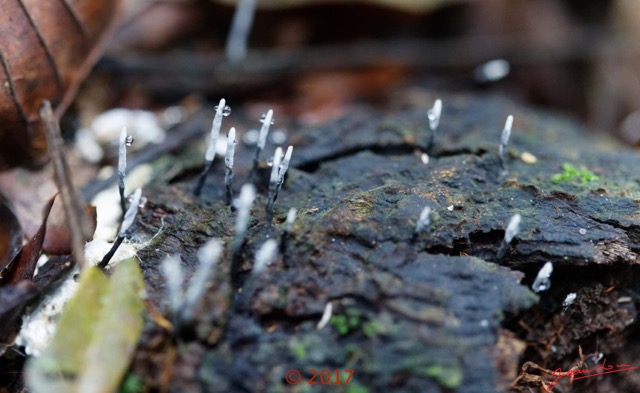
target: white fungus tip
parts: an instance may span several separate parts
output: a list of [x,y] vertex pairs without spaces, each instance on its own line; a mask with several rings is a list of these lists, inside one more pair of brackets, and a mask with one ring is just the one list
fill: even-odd
[[505,125],[505,129],[511,131],[513,123],[513,115],[509,115],[506,120]]
[[289,146],[286,151],[285,155],[284,156],[284,162],[289,162],[291,158],[293,149],[293,146]]
[[259,274],[275,259],[277,252],[278,242],[274,239],[268,239],[261,247],[256,253],[254,266],[253,271],[255,274]]
[[127,131],[126,126],[122,128],[119,139],[118,158],[118,171],[123,177],[126,170],[127,163],[126,165],[126,157],[127,135]]
[[284,181],[284,177],[288,169],[290,160],[292,156],[293,148],[293,146],[289,146],[284,156],[284,158],[281,163],[281,168],[279,169],[278,176],[278,183],[283,183]]
[[161,261],[161,270],[166,282],[170,309],[174,315],[180,312],[184,302],[184,294],[182,289],[182,285],[184,277],[183,271],[181,265],[181,261],[180,257],[168,255]]
[[237,245],[240,244],[244,237],[246,230],[251,208],[255,197],[255,187],[251,184],[244,184],[241,188],[239,196],[235,203],[237,209],[237,213],[235,227],[235,233],[236,239],[233,243]]
[[329,322],[332,316],[332,313],[333,307],[331,302],[328,302],[325,307],[324,311],[320,320],[317,325],[317,329],[319,330],[325,327]]
[[221,98],[217,107],[216,111],[216,115],[218,115],[222,116],[226,105],[226,100],[223,98]]
[[225,50],[228,60],[232,63],[237,63],[241,61],[246,57],[247,51],[247,43],[249,34],[253,21],[256,5],[256,0],[239,0],[237,3],[236,10],[234,14],[230,31],[228,36]]
[[481,83],[493,82],[498,81],[502,79],[508,75],[510,71],[510,63],[503,59],[494,59],[482,64],[475,68],[473,73],[476,80]]
[[260,151],[263,150],[266,145],[267,137],[268,137],[269,129],[273,121],[273,110],[269,108],[263,120],[261,118],[262,124],[259,134],[258,141],[258,148]]
[[507,244],[510,244],[513,239],[519,232],[519,227],[521,220],[521,216],[518,212],[516,214],[512,216],[508,225],[505,232],[505,236],[504,239]]
[[501,148],[502,150],[507,146],[510,136],[512,128],[513,120],[513,116],[510,114],[507,118],[502,134],[501,139]]
[[244,184],[241,189],[240,194],[238,200],[238,204],[237,208],[239,209],[249,207],[251,206],[255,198],[255,187],[251,184]]
[[279,178],[280,166],[282,160],[283,152],[282,148],[278,147],[276,149],[273,157],[272,168],[270,179],[270,183],[272,184],[276,184]]
[[221,239],[213,238],[207,242],[198,250],[197,255],[199,262],[203,265],[211,265],[217,263],[223,249],[223,245]]
[[550,277],[553,271],[553,264],[550,262],[546,262],[540,270],[533,284],[532,283],[532,288],[534,292],[539,292],[548,290],[550,287]]
[[436,131],[438,127],[441,115],[442,109],[442,103],[441,99],[436,99],[432,108],[428,110],[428,116],[430,128],[432,131]]
[[431,209],[429,206],[425,206],[427,207],[424,207],[420,214],[416,227],[415,231],[418,233],[425,229],[426,227],[430,225],[431,221],[430,217],[431,213]]
[[227,168],[232,169],[234,161],[235,145],[237,144],[236,137],[236,131],[233,126],[228,133],[227,142],[227,146],[225,158],[225,164]]
[[197,305],[204,295],[207,288],[207,283],[210,279],[212,275],[214,266],[218,263],[223,250],[222,242],[218,239],[214,238],[205,243],[197,252],[197,256],[200,264],[187,289],[185,297],[185,303],[182,312],[183,318],[187,321],[191,320]]
[[286,230],[287,232],[291,232],[294,223],[296,218],[297,213],[297,209],[295,208],[290,208],[287,214],[286,223]]
[[216,148],[219,135],[221,127],[223,117],[230,111],[230,108],[226,106],[226,101],[223,97],[216,108],[216,112],[213,120],[211,129],[208,147],[206,152],[205,157],[206,162],[210,163],[214,160],[216,152]]
[[565,310],[572,305],[578,295],[575,293],[569,293],[563,302],[563,307]]

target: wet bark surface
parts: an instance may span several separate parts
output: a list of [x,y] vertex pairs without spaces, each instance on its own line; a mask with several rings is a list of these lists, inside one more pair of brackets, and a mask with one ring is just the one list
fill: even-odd
[[[425,109],[408,108],[383,115],[365,108],[321,127],[295,131],[287,143],[294,145],[292,164],[275,206],[274,226],[266,224],[268,167],[262,167],[254,180],[259,195],[254,203],[247,238],[239,253],[239,283],[231,283],[231,250],[227,249],[195,320],[172,336],[149,319],[131,371],[150,385],[183,392],[291,392],[322,391],[361,392],[506,392],[525,359],[549,368],[569,368],[576,362],[579,344],[586,353],[605,353],[610,361],[633,361],[639,347],[632,342],[637,311],[638,253],[640,246],[640,188],[636,172],[640,155],[609,142],[594,140],[572,120],[524,108],[495,97],[446,96],[439,132],[431,136]],[[147,245],[137,253],[144,273],[150,302],[163,313],[168,307],[159,263],[166,254],[180,254],[184,268],[192,274],[197,266],[196,250],[214,236],[231,244],[235,214],[224,202],[224,161],[217,158],[201,198],[193,197],[196,170],[169,171],[167,159],[157,161],[155,185],[145,191],[149,199],[131,239]],[[298,208],[298,217],[276,261],[260,274],[250,272],[256,251],[268,238],[281,239],[287,210]],[[640,387],[640,379],[631,372],[606,380],[575,381],[574,389],[593,391]],[[497,153],[502,127],[508,113],[516,117],[506,159],[507,174],[502,173]],[[496,256],[512,214],[522,214],[521,230],[500,261]],[[529,289],[539,269],[548,260],[554,264],[550,290],[537,295]],[[247,177],[254,151],[245,147],[236,152],[236,193]],[[593,180],[551,178],[562,171],[563,162],[586,168],[599,178]],[[416,222],[424,206],[432,207],[432,224],[414,238]],[[331,370],[331,385],[309,385],[314,370]],[[329,301],[333,307],[333,318],[322,330],[316,327]],[[300,370],[298,385],[286,383],[287,370]],[[570,292],[578,294],[572,306],[562,307],[562,302]],[[525,151],[538,157],[531,165],[520,157]],[[568,380],[555,386],[568,392]],[[183,156],[196,160],[192,147]],[[429,163],[424,164],[420,154],[429,153]],[[335,370],[340,370],[341,384],[336,384]],[[348,385],[346,369],[355,371]]]

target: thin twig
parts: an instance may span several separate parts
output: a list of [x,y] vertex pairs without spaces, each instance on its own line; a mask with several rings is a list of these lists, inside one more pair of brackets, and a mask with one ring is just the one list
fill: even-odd
[[71,235],[72,250],[76,261],[80,267],[84,266],[84,249],[85,241],[93,235],[90,222],[81,199],[71,180],[71,175],[68,164],[65,158],[64,145],[58,122],[53,113],[50,102],[45,100],[42,105],[40,112],[41,117],[46,133],[49,154],[53,165],[55,181],[61,195],[65,213]]

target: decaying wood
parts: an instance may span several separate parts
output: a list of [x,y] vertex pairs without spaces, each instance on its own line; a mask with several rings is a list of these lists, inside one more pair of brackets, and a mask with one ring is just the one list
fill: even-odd
[[[288,178],[275,206],[274,227],[268,226],[263,208],[267,202],[268,167],[259,170],[253,181],[259,190],[245,242],[237,254],[241,292],[232,294],[230,281],[232,250],[227,249],[192,327],[177,337],[193,343],[189,350],[178,347],[177,364],[197,368],[199,386],[181,365],[173,369],[172,387],[188,392],[279,388],[286,369],[308,370],[327,364],[356,370],[357,383],[374,391],[493,392],[508,389],[503,381],[516,379],[515,367],[505,370],[494,366],[529,360],[547,369],[574,367],[579,346],[608,353],[621,352],[621,340],[638,314],[634,301],[618,301],[638,278],[637,268],[640,189],[633,171],[640,163],[640,156],[628,150],[600,146],[572,121],[527,109],[499,99],[444,95],[444,107],[439,131],[432,140],[425,107],[385,115],[368,110],[351,110],[348,116],[318,128],[293,132],[287,143],[295,147]],[[196,271],[198,247],[213,236],[232,244],[234,216],[224,205],[223,166],[218,161],[199,199],[190,192],[196,179],[185,174],[168,184],[158,179],[147,190],[149,201],[132,236],[138,241],[150,241],[138,254],[146,279],[149,298],[160,310],[165,309],[164,279],[157,268],[164,255],[179,253],[186,272]],[[167,363],[157,351],[159,341],[172,342],[165,331],[151,331],[143,340],[133,369],[147,377],[146,384],[160,388]],[[280,238],[287,210],[298,208],[298,217],[288,238],[287,252],[258,275],[251,272],[256,252],[268,238]],[[555,183],[552,179],[566,161],[593,171],[600,179],[582,184],[579,178]],[[502,126],[510,113],[516,118],[506,154],[507,177],[502,174],[498,154]],[[554,263],[550,289],[535,296],[529,287],[545,261]],[[523,215],[520,230],[500,261],[496,256],[511,217],[516,213]],[[254,151],[239,148],[234,167],[238,178],[248,178]],[[431,224],[414,239],[414,226],[424,205],[432,208]],[[328,302],[334,304],[331,323],[318,331],[317,324]],[[500,328],[512,330],[519,343],[505,350]],[[578,293],[574,305],[564,310],[561,304],[569,292]],[[535,165],[520,158],[524,151],[538,157]],[[421,160],[421,153],[429,151],[428,165]],[[496,388],[496,373],[502,381],[502,389]],[[535,384],[546,380],[527,377]]]

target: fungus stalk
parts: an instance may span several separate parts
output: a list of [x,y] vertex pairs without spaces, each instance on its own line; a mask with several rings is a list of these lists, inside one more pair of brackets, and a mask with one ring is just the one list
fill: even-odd
[[207,284],[210,280],[215,266],[218,262],[222,253],[222,244],[220,240],[216,239],[212,239],[205,244],[198,252],[198,259],[200,263],[186,291],[183,290],[184,273],[181,265],[181,261],[180,257],[174,256],[166,256],[161,263],[161,270],[167,284],[167,295],[169,299],[169,310],[174,328],[174,332],[179,332],[187,324],[193,321],[196,309],[206,292],[207,288]]
[[227,205],[231,206],[233,197],[232,184],[234,176],[233,171],[234,157],[236,141],[236,130],[232,127],[229,132],[227,139],[227,147],[225,159],[225,163],[226,171],[225,175],[226,197],[226,201]]
[[499,158],[502,171],[503,175],[507,173],[506,165],[505,152],[507,147],[511,132],[513,121],[513,115],[508,115],[501,137],[501,142],[499,148]]
[[203,170],[199,177],[194,193],[195,196],[200,196],[203,187],[207,176],[212,166],[216,152],[216,146],[220,131],[222,122],[222,118],[230,114],[230,107],[226,105],[225,99],[221,99],[215,108],[216,112],[212,124],[210,134],[208,147],[205,156],[205,165]]
[[505,256],[509,245],[513,239],[519,232],[519,227],[521,220],[521,214],[516,214],[511,217],[510,221],[506,229],[504,238],[499,249],[497,253],[497,259],[500,260]]
[[197,307],[206,293],[207,288],[207,284],[211,279],[215,266],[219,262],[223,249],[222,242],[218,239],[213,238],[209,241],[199,250],[197,254],[199,262],[199,266],[194,275],[185,294],[184,303],[181,312],[181,322],[188,323],[192,321]]
[[118,159],[118,183],[120,198],[120,203],[123,216],[126,212],[125,191],[125,180],[127,163],[126,158],[126,147],[129,146],[133,143],[133,139],[131,136],[127,136],[127,131],[126,127],[123,127],[120,136],[119,140]]
[[[233,303],[233,308],[243,308],[250,307],[249,305],[253,297],[252,294],[255,288],[259,287],[262,283],[261,275],[272,262],[276,259],[277,255],[278,244],[275,239],[267,239],[256,252],[252,270],[245,286],[239,294],[238,301]],[[235,286],[235,288],[239,288],[238,282],[232,282]]]
[[270,126],[274,124],[273,115],[273,110],[269,109],[263,116],[260,120],[263,123],[259,132],[258,141],[256,151],[253,162],[252,168],[249,174],[249,180],[251,180],[254,174],[257,169],[259,162],[260,155],[264,148],[265,148]]
[[135,192],[128,208],[125,214],[119,231],[116,239],[112,247],[97,266],[102,269],[106,267],[113,256],[125,238],[129,229],[134,221],[141,203],[142,193],[139,187]]
[[272,170],[270,179],[268,200],[266,212],[268,225],[272,225],[274,210],[274,205],[284,181],[286,173],[288,169],[290,160],[292,155],[293,147],[289,146],[286,153],[282,159],[282,149],[278,147],[275,152],[274,157]]
[[233,18],[232,24],[226,45],[226,56],[231,63],[238,63],[246,57],[247,51],[247,42],[254,16],[256,5],[256,0],[239,0]]
[[280,245],[279,249],[284,258],[285,253],[287,248],[288,240],[293,229],[293,225],[295,221],[297,213],[297,209],[291,208],[288,212],[283,233],[281,238]]
[[267,222],[270,226],[272,221],[273,215],[273,205],[276,201],[272,198],[274,197],[278,182],[279,169],[283,154],[282,148],[277,147],[274,153],[272,164],[269,186],[268,200],[266,210]]
[[256,253],[254,266],[252,272],[253,275],[257,275],[263,272],[275,259],[277,254],[278,245],[276,239],[268,239],[261,247]]
[[184,293],[182,289],[184,274],[181,265],[181,259],[177,256],[171,256],[167,255],[162,261],[160,267],[166,283],[166,290],[169,301],[169,310],[171,315],[172,323],[176,326],[180,323],[178,319],[184,304]]
[[440,99],[436,99],[432,108],[428,109],[427,116],[429,120],[429,125],[431,133],[430,134],[428,147],[432,147],[439,124],[442,110],[442,102]]
[[232,245],[232,262],[230,271],[232,284],[238,287],[238,273],[240,260],[239,257],[239,252],[241,247],[245,240],[250,213],[255,197],[255,187],[249,183],[242,186],[238,199],[236,201],[236,205],[237,213],[235,227],[235,233]]

